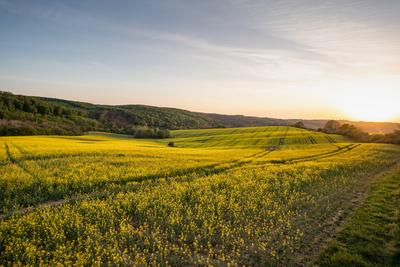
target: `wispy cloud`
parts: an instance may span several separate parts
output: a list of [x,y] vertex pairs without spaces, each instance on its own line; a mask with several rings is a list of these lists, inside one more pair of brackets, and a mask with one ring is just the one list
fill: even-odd
[[[257,77],[272,80],[282,80],[295,81],[316,75],[319,75],[325,71],[329,72],[329,69],[336,64],[326,56],[315,51],[309,46],[294,42],[286,38],[290,45],[282,48],[264,48],[255,43],[253,47],[246,47],[223,45],[207,40],[206,36],[200,37],[185,33],[162,31],[154,30],[133,25],[126,25],[111,21],[104,17],[98,17],[94,16],[89,13],[71,8],[65,5],[58,4],[50,7],[37,7],[29,3],[19,3],[18,5],[2,0],[0,4],[11,12],[21,15],[27,15],[61,24],[74,24],[79,27],[86,27],[95,29],[106,32],[111,32],[133,37],[139,37],[143,40],[172,43],[176,45],[190,48],[197,51],[197,55],[206,58],[211,58],[215,61],[219,61],[221,64],[225,63],[232,67],[244,72],[244,74],[253,75]],[[276,36],[284,43],[285,39]]]
[[237,8],[247,10],[247,14],[252,14],[245,19],[249,26],[263,31],[274,32],[284,38],[288,38],[305,46],[313,52],[324,55],[339,64],[351,67],[371,67],[382,68],[383,64],[394,66],[398,66],[400,60],[392,56],[400,53],[400,18],[397,14],[400,10],[400,1],[379,1],[357,0],[353,1],[341,0],[312,1],[308,0],[282,0],[280,1],[237,1]]

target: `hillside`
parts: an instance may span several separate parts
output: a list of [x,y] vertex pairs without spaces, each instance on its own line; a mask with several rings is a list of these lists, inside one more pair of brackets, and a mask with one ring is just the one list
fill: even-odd
[[[100,105],[60,99],[16,95],[6,92],[0,92],[0,135],[33,135],[38,134],[42,135],[49,134],[78,135],[88,131],[103,131],[130,134],[138,127],[143,126],[154,129],[156,128],[173,130],[180,129],[224,128],[229,127],[270,126],[282,126],[291,125],[299,121],[303,121],[308,128],[315,129],[323,127],[327,120],[289,120],[238,115],[226,115],[210,113],[193,112],[181,109],[140,105]],[[394,131],[400,124],[390,123],[350,122],[365,131],[386,133]]]
[[22,135],[45,134],[61,134],[68,135],[81,134],[88,131],[104,131],[118,133],[131,133],[133,128],[141,126],[164,129],[187,129],[255,126],[278,125],[286,125],[285,121],[277,119],[250,117],[239,115],[230,115],[210,114],[188,111],[180,109],[139,105],[100,105],[60,99],[16,95],[6,92],[0,92],[0,135]]
[[59,104],[68,107],[81,109],[92,112],[92,117],[99,119],[103,114],[103,118],[121,124],[131,123],[143,125],[145,124],[156,127],[162,127],[170,129],[193,129],[204,128],[227,127],[265,126],[274,125],[288,125],[285,120],[269,118],[264,118],[251,116],[235,115],[229,115],[209,113],[194,112],[180,109],[164,107],[159,107],[143,105],[95,105],[87,103],[48,98],[44,98],[45,100],[55,104]]

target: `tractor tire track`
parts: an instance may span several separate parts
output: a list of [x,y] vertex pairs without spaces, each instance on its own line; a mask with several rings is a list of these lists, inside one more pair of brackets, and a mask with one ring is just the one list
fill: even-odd
[[331,136],[327,135],[325,137],[328,141],[330,143],[337,143]]
[[[4,214],[0,214],[0,220],[6,219],[13,215],[22,214],[38,208],[52,207],[62,205],[67,203],[91,198],[95,196],[103,198],[115,193],[132,191],[141,187],[152,186],[173,180],[178,180],[182,182],[187,181],[192,181],[191,176],[195,176],[195,179],[200,179],[225,172],[235,168],[241,167],[252,162],[259,157],[263,157],[273,152],[274,151],[261,151],[241,159],[221,162],[213,164],[178,170],[164,174],[160,173],[136,177],[119,181],[111,181],[110,183],[106,183],[106,187],[102,188],[94,186],[91,191],[75,196],[70,197],[65,195],[66,198],[53,199],[30,206],[21,208]],[[128,186],[122,188],[110,190],[106,189],[110,185]],[[140,184],[130,185],[128,184],[133,182],[141,183]],[[104,190],[104,192],[95,192],[99,190]]]
[[355,149],[361,145],[362,144],[354,144],[356,145],[352,145],[340,148],[337,150],[333,152],[329,153],[324,153],[312,156],[301,158],[297,159],[289,160],[290,163],[294,163],[305,162],[312,160],[326,158],[334,156],[341,154],[343,154]]
[[24,152],[24,151],[14,144],[11,143],[12,146],[18,150],[21,154],[21,159],[18,159],[11,154],[10,148],[8,144],[6,144],[7,152],[7,154],[11,162],[17,166],[34,179],[37,180],[39,180],[39,178],[36,174],[29,170],[30,169],[26,166],[25,166],[23,158]]
[[308,136],[308,138],[312,145],[313,144],[317,144],[317,142],[313,136]]
[[16,160],[15,159],[11,154],[9,147],[7,143],[4,143],[5,148],[6,152],[7,160],[8,161],[14,164],[16,163]]
[[285,160],[260,161],[256,163],[260,164],[270,163],[277,164],[287,164],[296,163],[307,162],[312,160],[326,158],[346,153],[360,146],[362,144],[353,144],[347,146],[341,147],[333,151],[323,153],[309,156],[305,157],[289,159]]
[[289,127],[286,127],[285,132],[283,137],[279,138],[278,146],[282,146],[285,145],[285,141],[287,137],[289,129]]
[[[27,174],[33,178],[36,179],[35,175],[29,171],[26,167],[26,166],[23,165],[21,160],[13,156],[10,150],[10,148],[9,144],[5,143],[6,151],[7,156],[9,161],[13,164],[20,168],[22,170]],[[13,146],[15,147],[14,144]]]

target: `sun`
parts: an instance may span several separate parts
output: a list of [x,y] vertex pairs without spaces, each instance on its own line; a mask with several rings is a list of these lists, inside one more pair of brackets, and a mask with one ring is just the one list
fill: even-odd
[[359,103],[352,102],[348,105],[344,107],[342,112],[347,114],[347,116],[353,120],[368,121],[381,122],[385,121],[389,121],[395,119],[395,110],[391,107],[389,107],[383,104],[363,102]]
[[392,83],[386,83],[383,81],[378,82],[364,83],[358,83],[344,89],[341,94],[336,96],[334,100],[334,104],[341,114],[352,120],[369,121],[380,122],[397,120],[400,116],[400,107],[398,103],[400,96],[399,90],[395,90]]
[[351,96],[350,95],[343,99],[341,101],[338,105],[341,112],[351,119],[354,120],[371,121],[378,122],[394,120],[398,116],[399,108],[392,98],[387,95],[381,95],[378,93],[372,93],[363,91],[362,95],[356,93]]

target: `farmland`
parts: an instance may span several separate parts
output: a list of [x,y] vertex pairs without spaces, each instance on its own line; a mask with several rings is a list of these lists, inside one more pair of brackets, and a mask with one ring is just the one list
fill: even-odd
[[[317,260],[327,241],[365,199],[373,185],[384,179],[387,172],[399,173],[400,147],[393,145],[354,143],[344,137],[283,126],[172,131],[173,138],[158,140],[138,140],[124,135],[93,133],[82,136],[60,136],[0,137],[0,264],[39,265],[73,264],[82,265],[116,264],[123,265],[264,265],[306,265]],[[320,262],[330,261],[326,255]],[[172,141],[175,147],[167,146]]]

